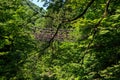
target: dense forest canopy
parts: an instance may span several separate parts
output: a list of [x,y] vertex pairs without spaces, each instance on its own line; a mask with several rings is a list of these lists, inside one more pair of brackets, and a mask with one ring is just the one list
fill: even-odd
[[0,0],[0,80],[119,80],[120,78],[120,20],[120,0],[37,0],[44,2],[44,6],[48,8],[44,9],[35,5],[29,0]]

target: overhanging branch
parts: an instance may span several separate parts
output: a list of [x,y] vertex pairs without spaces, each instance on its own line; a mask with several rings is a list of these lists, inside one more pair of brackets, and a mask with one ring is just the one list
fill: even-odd
[[87,5],[83,12],[76,17],[70,20],[71,21],[77,20],[77,19],[81,17],[87,12],[88,8],[92,5],[95,0],[91,0]]
[[[50,46],[54,40],[54,39],[58,32],[61,26],[64,22],[70,22],[75,20],[83,16],[91,5],[92,5],[95,0],[91,0],[87,5],[84,11],[79,15],[73,19],[72,19],[68,21],[66,21],[62,20],[62,21],[58,26],[56,31],[52,38],[48,41],[48,45],[42,49],[42,53],[43,52],[49,47],[50,47]],[[44,17],[48,17],[50,16],[42,16]],[[54,19],[55,18],[51,17],[50,18]],[[32,9],[33,9],[33,8],[32,7]],[[35,11],[35,10],[34,9],[34,11]],[[40,55],[39,56],[40,58]]]
[[101,18],[96,24],[93,29],[93,32],[90,33],[93,33],[93,37],[91,41],[90,41],[84,54],[82,58],[81,59],[82,64],[83,64],[85,55],[88,53],[91,43],[93,42],[95,37],[98,30],[98,27],[101,23],[103,19],[107,16],[108,10],[109,5],[111,0],[107,0],[104,12]]
[[[43,52],[48,48],[50,47],[54,40],[54,39],[56,36],[62,24],[62,21],[58,26],[56,31],[52,38],[49,40],[47,46],[42,49],[41,52]],[[39,56],[40,58],[40,53]]]

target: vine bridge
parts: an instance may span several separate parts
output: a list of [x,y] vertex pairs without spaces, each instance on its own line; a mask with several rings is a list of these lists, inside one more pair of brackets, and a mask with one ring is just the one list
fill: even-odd
[[[74,35],[71,34],[73,32],[73,29],[59,29],[58,32],[57,32],[57,29],[54,28],[39,28],[39,29],[37,29],[37,30],[35,29],[34,35],[36,39],[40,41],[50,41],[54,37],[54,39],[55,41],[73,41],[74,38]],[[57,32],[57,33],[56,32]]]

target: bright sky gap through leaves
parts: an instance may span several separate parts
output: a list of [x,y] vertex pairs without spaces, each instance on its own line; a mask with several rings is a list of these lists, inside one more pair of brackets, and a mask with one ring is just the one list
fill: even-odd
[[45,4],[43,3],[45,2],[41,2],[37,0],[30,0],[31,2],[40,7],[42,7],[45,9],[47,8],[42,6]]

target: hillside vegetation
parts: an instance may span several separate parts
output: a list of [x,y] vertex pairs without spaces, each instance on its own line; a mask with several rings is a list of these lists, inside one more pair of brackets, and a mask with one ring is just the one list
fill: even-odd
[[41,0],[47,8],[45,10],[41,7],[36,6],[28,0],[0,0],[0,80],[119,80],[120,78],[120,0]]

